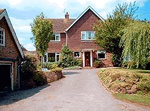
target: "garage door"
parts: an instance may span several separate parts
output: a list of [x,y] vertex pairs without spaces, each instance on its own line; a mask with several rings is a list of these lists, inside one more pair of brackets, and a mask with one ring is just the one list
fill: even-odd
[[3,90],[8,91],[11,89],[11,83],[10,70],[11,66],[10,68],[11,65],[0,65],[0,91],[5,91]]

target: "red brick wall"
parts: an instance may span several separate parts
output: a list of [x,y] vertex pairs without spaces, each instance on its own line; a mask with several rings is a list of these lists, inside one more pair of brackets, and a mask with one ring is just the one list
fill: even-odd
[[47,52],[50,52],[48,53],[53,52],[59,52],[60,53],[63,45],[66,44],[66,34],[65,33],[61,33],[60,36],[60,41],[50,41],[48,45],[49,45],[49,49],[48,47]]
[[[0,57],[3,58],[8,58],[17,59],[18,56],[21,56],[14,40],[9,28],[5,19],[4,17],[1,21],[0,19],[0,27],[4,28],[5,30],[5,46],[0,46]],[[17,82],[17,61],[13,61],[13,67],[14,81],[14,85],[16,88]]]
[[93,49],[97,50],[101,48],[95,43],[93,42],[95,41],[87,40],[81,40],[81,31],[93,31],[93,29],[94,25],[98,22],[99,18],[95,15],[94,15],[92,11],[88,10],[90,11],[88,11],[82,16],[83,17],[79,19],[78,22],[75,22],[77,23],[72,26],[74,27],[70,27],[72,28],[67,32],[68,34],[68,45],[69,49],[76,51],[81,51],[83,49]]
[[[90,11],[88,11],[84,14],[82,18],[81,17],[75,25],[74,23],[74,26],[70,28],[71,29],[67,32],[68,36],[68,45],[69,49],[71,49],[73,51],[82,51],[82,49],[92,49],[96,52],[93,52],[93,61],[98,58],[97,57],[96,51],[99,50],[104,49],[100,47],[94,42],[96,41],[86,40],[81,40],[81,31],[93,31],[93,28],[96,23],[97,23],[99,19],[93,12],[89,10]],[[103,60],[103,62],[107,67],[109,66],[113,66],[111,62],[111,55],[110,53],[106,53],[106,58],[107,59]],[[82,55],[84,54],[81,54],[81,58],[79,59],[82,59]]]
[[16,59],[18,56],[20,54],[18,49],[16,45],[12,35],[7,24],[5,19],[3,18],[0,22],[0,27],[4,28],[5,30],[5,46],[0,46],[0,52],[1,50],[0,57],[5,58],[9,58]]

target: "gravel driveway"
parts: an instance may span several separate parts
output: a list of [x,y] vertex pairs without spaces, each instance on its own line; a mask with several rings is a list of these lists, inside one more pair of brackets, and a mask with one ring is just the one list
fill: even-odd
[[18,91],[8,94],[4,97],[0,97],[0,111],[150,111],[150,109],[149,108],[137,105],[126,103],[116,99],[114,99],[110,92],[106,91],[102,85],[101,85],[97,75],[96,76],[96,71],[100,70],[98,69],[83,69],[81,70],[66,70],[64,71],[66,78],[64,78],[60,80],[50,84],[40,87],[32,89],[22,91]]

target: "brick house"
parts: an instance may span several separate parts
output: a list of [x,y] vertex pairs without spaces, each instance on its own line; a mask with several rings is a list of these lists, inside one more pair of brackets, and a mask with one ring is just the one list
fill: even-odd
[[95,33],[93,30],[94,25],[100,20],[101,20],[101,16],[91,7],[89,6],[75,19],[70,19],[69,16],[68,11],[65,15],[65,19],[48,19],[53,21],[53,30],[54,34],[53,41],[52,39],[49,43],[49,48],[48,48],[44,58],[44,62],[54,62],[58,61],[60,56],[62,47],[64,44],[68,45],[68,48],[73,51],[73,55],[75,59],[76,58],[82,60],[82,66],[84,67],[86,66],[93,67],[93,64],[94,60],[99,59],[97,60],[102,60],[106,67],[109,66],[113,66],[112,62],[111,61],[111,56],[112,54],[107,52],[102,48],[98,46],[95,42],[94,37]]
[[13,90],[20,87],[20,66],[21,62],[24,57],[24,55],[19,42],[17,38],[16,34],[14,30],[8,15],[6,9],[1,9],[0,12],[0,91],[9,90]]

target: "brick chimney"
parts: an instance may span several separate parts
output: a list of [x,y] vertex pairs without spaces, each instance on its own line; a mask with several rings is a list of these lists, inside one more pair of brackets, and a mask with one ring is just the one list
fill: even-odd
[[68,12],[66,12],[65,17],[65,19],[69,19],[69,15]]

